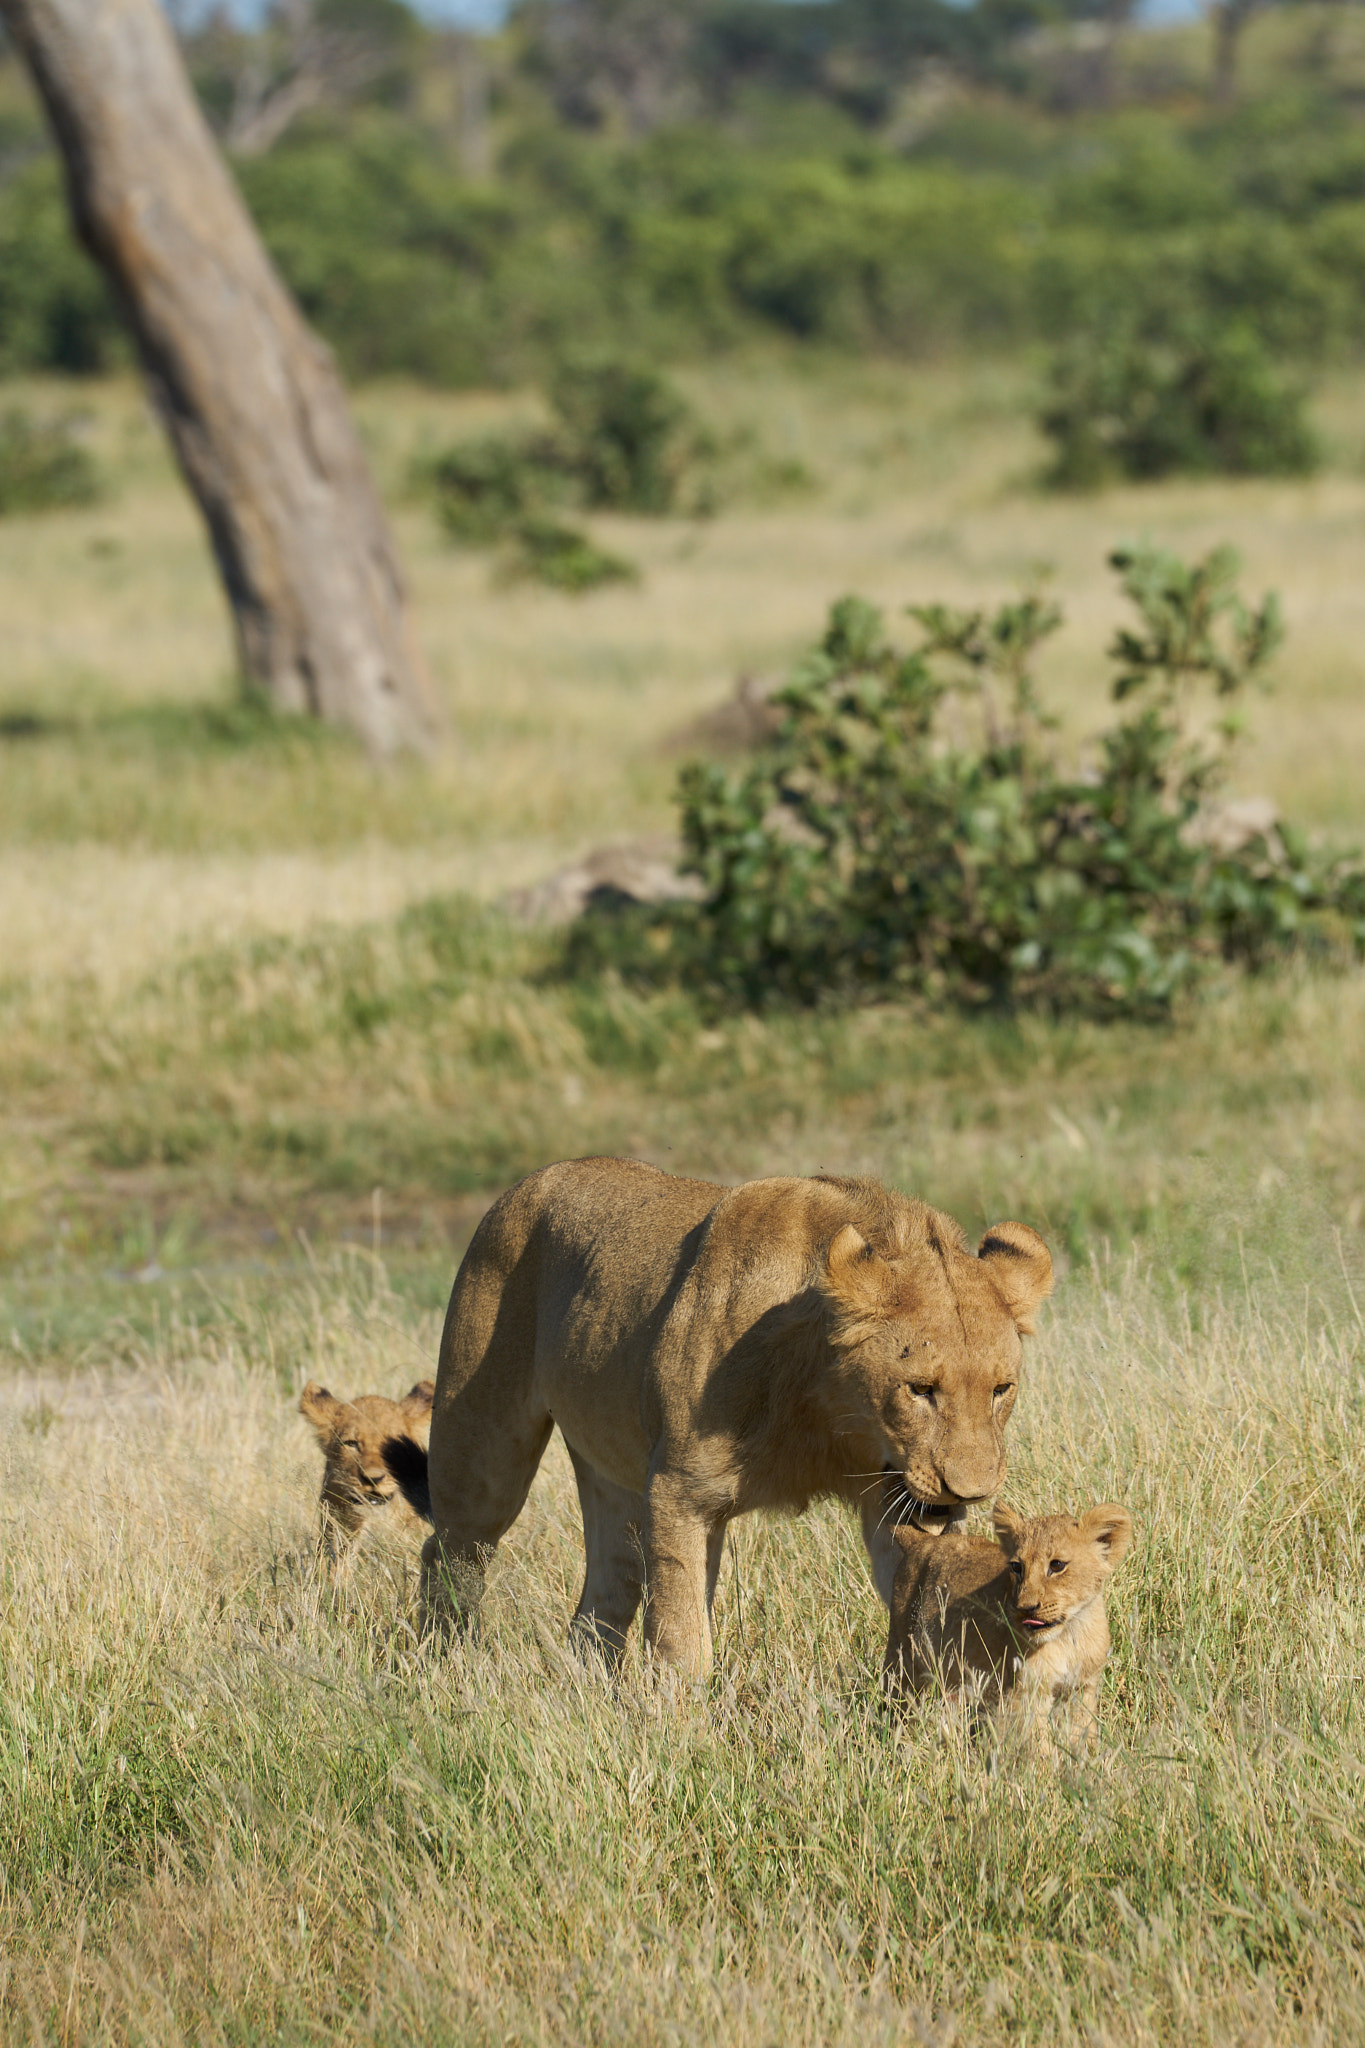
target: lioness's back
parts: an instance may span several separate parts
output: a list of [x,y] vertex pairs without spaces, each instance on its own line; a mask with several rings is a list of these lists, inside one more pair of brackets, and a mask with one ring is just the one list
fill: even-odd
[[[488,1211],[476,1231],[456,1277],[443,1334],[441,1356],[479,1346],[490,1307],[531,1331],[537,1305],[563,1313],[568,1298],[590,1292],[610,1298],[618,1321],[656,1300],[675,1270],[683,1243],[727,1192],[721,1185],[673,1176],[643,1162],[596,1156],[548,1165],[513,1186]],[[618,1299],[623,1289],[636,1298],[629,1302]]]

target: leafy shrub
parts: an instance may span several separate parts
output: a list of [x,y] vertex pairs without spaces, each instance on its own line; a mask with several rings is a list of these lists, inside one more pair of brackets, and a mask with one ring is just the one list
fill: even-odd
[[690,407],[671,382],[650,367],[629,360],[602,358],[562,364],[551,383],[550,397],[558,418],[564,465],[576,481],[588,505],[658,515],[681,509],[698,466],[713,452],[709,438],[698,427]]
[[1051,369],[1051,396],[1040,423],[1057,448],[1049,479],[1057,487],[1092,488],[1115,478],[1154,479],[1174,473],[1303,474],[1315,467],[1319,450],[1303,409],[1304,393],[1274,366],[1251,328],[1202,326],[1171,340],[1153,339],[1124,326],[1092,332],[1062,351]]
[[101,495],[101,480],[93,459],[77,438],[70,419],[37,420],[23,408],[11,407],[0,418],[0,516],[91,503]]
[[542,459],[538,437],[505,435],[472,438],[453,445],[419,468],[419,480],[433,492],[440,521],[452,538],[469,545],[488,545],[506,537],[548,500],[555,502],[563,495],[560,474]]
[[58,167],[53,158],[43,158],[0,180],[0,374],[39,369],[75,374],[102,372],[125,360],[128,352],[118,311],[100,273],[72,234]]
[[1297,832],[1264,826],[1230,845],[1206,829],[1237,726],[1231,717],[1204,731],[1188,719],[1194,686],[1203,681],[1229,703],[1262,674],[1281,634],[1274,596],[1252,612],[1236,595],[1236,557],[1221,549],[1194,566],[1145,547],[1110,557],[1140,618],[1113,642],[1114,697],[1132,707],[1100,740],[1094,765],[1078,773],[1059,763],[1032,685],[1032,658],[1061,615],[1035,595],[989,613],[913,607],[922,640],[907,651],[888,640],[880,612],[855,596],[834,605],[826,633],[779,697],[785,720],[778,735],[738,777],[704,762],[683,769],[680,791],[687,869],[704,882],[703,902],[634,913],[618,924],[588,914],[570,942],[576,967],[609,961],[639,974],[683,974],[744,1002],[909,991],[966,1004],[1039,1003],[1057,1009],[1149,1013],[1164,1009],[1206,961],[1221,957],[1256,967],[1315,937],[1338,949],[1365,950],[1365,872],[1358,860],[1315,853]]
[[562,365],[549,391],[556,417],[550,428],[468,439],[419,464],[416,481],[433,492],[440,521],[453,538],[472,546],[512,540],[514,570],[566,589],[586,590],[607,581],[633,578],[637,572],[625,559],[605,553],[554,516],[564,507],[612,508],[650,514],[708,507],[712,496],[703,466],[716,451],[681,395],[658,371],[628,360],[605,357]]
[[527,518],[517,525],[507,566],[509,575],[528,577],[556,588],[578,594],[611,582],[632,582],[638,580],[638,570],[629,560],[599,549],[585,534],[574,528],[546,518]]

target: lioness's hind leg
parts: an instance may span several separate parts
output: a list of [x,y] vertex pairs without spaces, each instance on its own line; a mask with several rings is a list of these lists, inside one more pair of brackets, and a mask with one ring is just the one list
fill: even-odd
[[641,1529],[644,1512],[644,1498],[607,1480],[570,1446],[570,1454],[577,1481],[583,1525],[586,1564],[584,1584],[572,1624],[572,1633],[586,1647],[593,1647],[611,1664],[617,1662],[644,1592]]

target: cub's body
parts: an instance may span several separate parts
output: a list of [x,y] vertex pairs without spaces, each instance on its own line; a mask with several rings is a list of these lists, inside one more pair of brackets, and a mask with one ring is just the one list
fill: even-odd
[[1125,1509],[1108,1504],[1091,1509],[1077,1520],[1061,1514],[1025,1520],[1002,1505],[994,1515],[998,1543],[949,1531],[937,1537],[904,1527],[895,1533],[901,1555],[894,1582],[885,1668],[888,1684],[979,1695],[983,1703],[1030,1724],[1045,1742],[1054,1706],[1067,1704],[1073,1732],[1084,1738],[1097,1724],[1098,1687],[1111,1644],[1103,1587],[1131,1543],[1132,1523]]

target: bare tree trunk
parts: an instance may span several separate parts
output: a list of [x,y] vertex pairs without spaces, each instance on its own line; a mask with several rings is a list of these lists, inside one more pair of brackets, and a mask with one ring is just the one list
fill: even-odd
[[42,94],[64,157],[73,216],[88,247],[110,276],[136,337],[152,393],[204,515],[231,608],[244,675],[280,709],[310,713],[351,727],[375,757],[434,744],[435,704],[410,633],[398,560],[329,351],[312,335],[275,274],[197,105],[172,34],[156,0],[0,0],[0,11]]
[[1261,0],[1217,0],[1211,10],[1214,42],[1211,94],[1214,103],[1220,107],[1231,107],[1236,97],[1236,77],[1243,33]]

